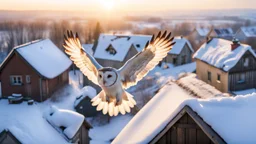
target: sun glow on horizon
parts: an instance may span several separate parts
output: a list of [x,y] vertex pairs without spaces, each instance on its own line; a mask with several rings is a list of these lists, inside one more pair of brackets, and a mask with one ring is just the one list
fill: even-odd
[[101,3],[104,7],[105,8],[108,10],[112,10],[113,9],[115,5],[115,1],[113,0],[100,0]]

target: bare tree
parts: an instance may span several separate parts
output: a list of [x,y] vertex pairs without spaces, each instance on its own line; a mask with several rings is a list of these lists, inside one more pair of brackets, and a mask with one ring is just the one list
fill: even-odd
[[70,30],[71,26],[69,22],[67,21],[61,21],[59,22],[55,22],[51,24],[50,29],[50,37],[51,39],[57,46],[58,47],[62,50],[63,50],[62,43],[63,45],[63,35],[67,32],[65,31]]
[[47,24],[45,22],[39,21],[34,21],[36,22],[29,23],[27,27],[27,33],[28,41],[32,41],[34,40],[46,38]]

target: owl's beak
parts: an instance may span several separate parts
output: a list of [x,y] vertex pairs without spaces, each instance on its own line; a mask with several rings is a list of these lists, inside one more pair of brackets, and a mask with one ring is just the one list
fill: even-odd
[[103,82],[103,85],[107,84],[106,83],[105,79]]

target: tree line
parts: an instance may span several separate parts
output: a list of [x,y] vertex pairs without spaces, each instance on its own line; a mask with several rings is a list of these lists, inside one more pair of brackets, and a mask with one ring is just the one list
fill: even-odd
[[1,34],[0,38],[1,48],[1,52],[4,52],[9,53],[14,47],[25,43],[30,42],[35,40],[48,38],[52,40],[59,48],[63,50],[62,43],[63,45],[63,35],[68,31],[66,30],[71,30],[79,33],[81,42],[84,43],[93,43],[98,37],[102,30],[99,23],[92,21],[91,23],[91,21],[84,23],[72,22],[65,20],[61,20],[63,21],[34,21],[30,22],[20,21],[12,21],[4,22],[0,23],[0,28]]

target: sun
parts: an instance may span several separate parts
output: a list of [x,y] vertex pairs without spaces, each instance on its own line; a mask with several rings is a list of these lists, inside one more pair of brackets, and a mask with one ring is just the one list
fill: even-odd
[[100,0],[100,1],[104,7],[108,10],[114,9],[113,8],[115,4],[114,0]]

